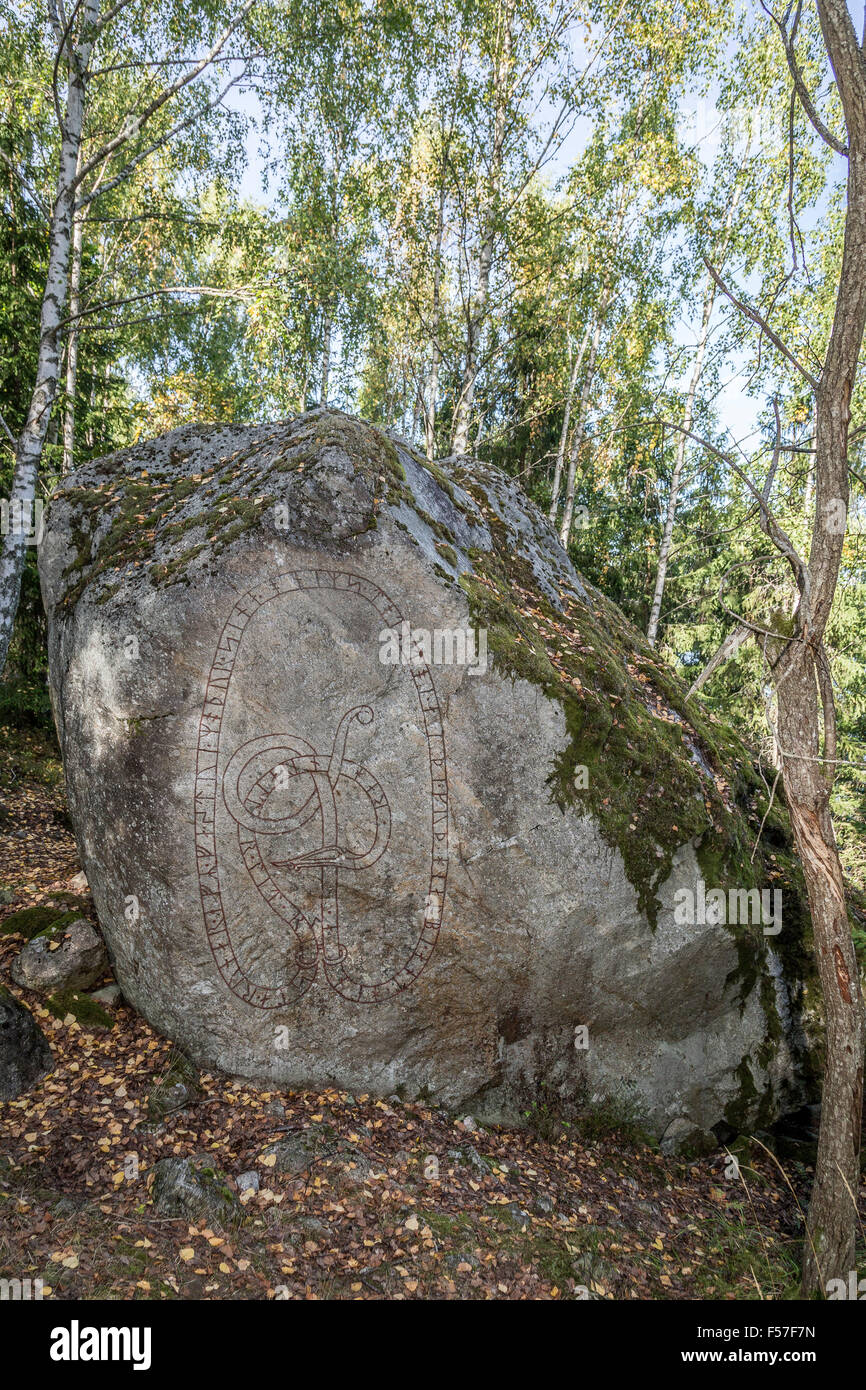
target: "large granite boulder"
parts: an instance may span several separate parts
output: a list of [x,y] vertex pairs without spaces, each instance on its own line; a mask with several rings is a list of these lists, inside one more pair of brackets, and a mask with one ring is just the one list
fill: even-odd
[[[62,481],[51,506],[39,562],[49,626],[51,689],[79,850],[123,996],[197,1063],[275,1083],[426,1095],[488,1116],[517,1116],[540,1095],[562,1109],[616,1095],[661,1134],[676,1119],[705,1129],[769,1117],[795,1090],[801,915],[781,811],[771,810],[758,856],[750,858],[767,794],[740,742],[698,709],[622,614],[576,573],[544,518],[504,474],[462,458],[428,465],[402,443],[340,413],[319,410],[273,426],[189,426],[88,465]],[[718,905],[683,913],[687,894],[758,887],[784,890],[784,925],[730,924]]]

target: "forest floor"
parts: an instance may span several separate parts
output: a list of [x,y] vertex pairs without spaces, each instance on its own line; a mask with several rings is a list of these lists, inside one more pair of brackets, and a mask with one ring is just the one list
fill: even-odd
[[[753,1299],[794,1297],[809,1170],[799,1164],[781,1166],[755,1143],[738,1143],[739,1178],[725,1151],[689,1163],[666,1158],[622,1116],[595,1111],[568,1126],[540,1108],[522,1131],[485,1127],[424,1104],[330,1091],[281,1093],[225,1076],[200,1072],[176,1111],[155,1104],[178,1075],[190,1076],[171,1045],[124,1005],[110,1009],[109,1027],[51,1015],[38,995],[12,985],[9,970],[23,937],[3,931],[3,919],[22,908],[50,901],[80,868],[64,805],[60,767],[52,747],[36,733],[5,738],[0,756],[0,981],[28,1005],[51,1043],[55,1068],[24,1096],[0,1106],[0,1278],[41,1278],[44,1296],[59,1299],[478,1298]],[[256,1169],[261,1189],[238,1194],[237,1218],[226,1227],[162,1215],[151,1200],[152,1167],[159,1158],[204,1154],[235,1193],[238,1174]],[[288,1136],[301,1137],[313,1154],[306,1170],[294,1176],[278,1173],[270,1147]]]

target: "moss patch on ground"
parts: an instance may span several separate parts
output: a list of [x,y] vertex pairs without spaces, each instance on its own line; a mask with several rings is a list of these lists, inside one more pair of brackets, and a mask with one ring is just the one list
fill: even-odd
[[68,990],[50,995],[44,1005],[54,1017],[63,1020],[70,1016],[84,1028],[96,1028],[113,1029],[116,1021],[98,1002],[86,994],[78,991]]

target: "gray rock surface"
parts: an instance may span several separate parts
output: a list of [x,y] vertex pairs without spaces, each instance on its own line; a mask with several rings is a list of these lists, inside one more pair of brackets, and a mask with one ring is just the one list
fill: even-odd
[[669,1156],[680,1156],[686,1158],[695,1158],[712,1153],[721,1146],[712,1131],[705,1130],[685,1117],[678,1117],[670,1122],[660,1140],[660,1148],[662,1153]]
[[12,978],[23,987],[48,994],[69,989],[87,990],[101,980],[108,966],[108,956],[100,936],[86,919],[80,918],[55,931],[36,936],[23,947],[13,963]]
[[[63,480],[51,506],[39,562],[49,630],[51,688],[81,860],[124,998],[199,1064],[277,1084],[418,1095],[489,1118],[519,1118],[536,1099],[563,1111],[617,1097],[660,1135],[680,1115],[702,1127],[771,1116],[797,1092],[792,1032],[800,985],[777,960],[771,971],[761,927],[678,920],[678,891],[782,882],[784,857],[750,866],[760,783],[735,735],[704,716],[621,613],[576,574],[548,524],[510,478],[464,458],[429,466],[402,445],[337,412],[317,411],[273,426],[191,426],[93,463]],[[456,637],[467,630],[488,635],[488,660],[469,662]],[[783,879],[792,939],[802,927]],[[786,934],[769,938],[782,958]]]
[[0,985],[0,1101],[12,1100],[30,1088],[43,1075],[52,1069],[53,1057],[49,1045],[29,1010]]
[[122,992],[117,984],[111,983],[95,991],[91,994],[91,998],[104,1006],[109,1008],[119,1006],[122,1001]]
[[183,1217],[194,1222],[203,1218],[223,1226],[229,1225],[239,1217],[241,1208],[237,1199],[226,1183],[226,1175],[212,1166],[208,1155],[190,1158],[162,1158],[154,1165],[151,1195],[155,1208],[168,1217]]

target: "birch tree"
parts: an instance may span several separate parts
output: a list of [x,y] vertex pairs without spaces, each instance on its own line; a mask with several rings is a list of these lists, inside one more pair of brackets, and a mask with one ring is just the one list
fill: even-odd
[[[647,631],[648,644],[655,646],[656,642],[679,497],[686,457],[686,448],[693,421],[695,402],[702,376],[717,288],[715,278],[707,271],[702,300],[701,321],[683,409],[682,429],[678,435],[675,459],[669,486],[664,527],[661,539],[654,591]],[[715,259],[718,268],[723,267],[730,242],[733,222],[742,191],[742,185],[738,183],[730,201]]]
[[60,381],[62,343],[75,219],[97,196],[124,181],[154,151],[210,109],[226,90],[187,111],[154,141],[148,139],[154,118],[218,60],[255,1],[249,0],[225,22],[205,54],[188,62],[169,59],[167,66],[180,66],[180,75],[154,90],[152,75],[135,107],[122,113],[113,134],[89,129],[88,119],[95,92],[107,74],[96,67],[97,55],[127,45],[127,61],[146,62],[146,56],[135,52],[137,32],[153,21],[153,12],[125,0],[106,5],[103,0],[80,0],[68,16],[57,0],[47,0],[47,12],[52,38],[53,93],[58,135],[56,187],[49,219],[48,263],[41,307],[37,367],[26,421],[17,442],[9,508],[10,519],[0,555],[0,674],[4,669],[17,609],[40,462]]
[[[497,259],[510,219],[522,196],[556,150],[582,102],[589,73],[605,37],[598,42],[580,74],[567,54],[571,31],[581,11],[571,0],[558,0],[548,9],[530,0],[497,0],[481,10],[480,61],[484,79],[474,107],[484,117],[472,134],[478,171],[475,195],[464,199],[459,253],[464,345],[451,427],[451,450],[456,454],[468,453],[477,385],[484,362],[483,342],[494,306],[492,292]],[[532,115],[549,103],[553,113],[544,127],[532,121]]]

